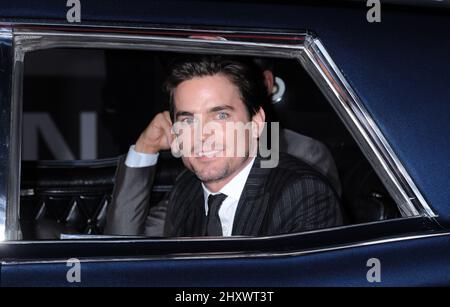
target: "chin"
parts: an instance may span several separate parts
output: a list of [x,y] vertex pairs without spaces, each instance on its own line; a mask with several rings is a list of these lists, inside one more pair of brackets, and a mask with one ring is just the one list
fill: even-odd
[[228,169],[226,165],[223,165],[219,167],[213,167],[212,165],[204,166],[206,165],[203,165],[199,166],[194,166],[192,170],[201,181],[206,183],[208,182],[212,182],[220,180],[226,178],[228,174]]

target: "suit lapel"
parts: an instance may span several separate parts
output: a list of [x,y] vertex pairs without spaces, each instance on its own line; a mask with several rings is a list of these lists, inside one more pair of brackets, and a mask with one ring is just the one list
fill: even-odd
[[203,191],[200,182],[193,174],[187,173],[187,179],[183,180],[175,190],[171,192],[173,197],[170,202],[172,205],[168,211],[168,217],[166,221],[166,227],[165,232],[170,236],[199,236],[203,235],[203,224],[205,220],[204,201]]
[[242,235],[255,236],[259,234],[269,203],[269,197],[270,195],[268,191],[264,191],[264,186],[265,180],[270,171],[268,168],[261,168],[260,165],[261,157],[257,156],[248,177],[236,211],[232,234],[235,235]]
[[190,204],[188,210],[187,220],[184,222],[188,225],[187,231],[187,235],[192,236],[203,236],[206,228],[206,220],[204,206],[204,197],[202,188],[200,183],[198,182],[192,190],[192,195],[188,200]]

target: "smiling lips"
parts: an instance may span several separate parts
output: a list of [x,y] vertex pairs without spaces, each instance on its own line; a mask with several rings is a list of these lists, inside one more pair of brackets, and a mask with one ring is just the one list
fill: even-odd
[[218,150],[202,151],[201,151],[196,154],[195,157],[195,158],[203,161],[207,160],[211,160],[220,156],[223,151],[222,149]]

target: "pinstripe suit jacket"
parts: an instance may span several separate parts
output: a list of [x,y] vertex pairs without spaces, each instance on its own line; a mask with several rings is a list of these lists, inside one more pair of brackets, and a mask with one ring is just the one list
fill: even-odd
[[[278,166],[274,168],[260,168],[261,157],[257,156],[249,175],[237,207],[232,233],[234,235],[263,236],[297,232],[342,225],[344,220],[340,202],[335,192],[325,177],[303,162],[287,154],[281,153]],[[179,175],[173,188],[166,199],[149,211],[148,202],[155,171],[155,167],[141,168],[128,168],[122,164],[118,171],[113,199],[108,213],[105,233],[119,235],[137,235],[141,234],[171,236],[204,236],[206,229],[206,217],[204,209],[204,198],[200,180],[192,172],[185,170]]]

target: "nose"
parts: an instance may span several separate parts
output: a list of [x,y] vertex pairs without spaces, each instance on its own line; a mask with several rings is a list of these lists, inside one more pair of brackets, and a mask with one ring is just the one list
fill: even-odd
[[199,135],[200,137],[200,144],[203,149],[207,150],[218,149],[215,147],[220,145],[223,141],[224,127],[212,118],[207,121],[204,121],[204,125]]
[[211,125],[213,122],[213,120],[209,120],[205,117],[200,117],[198,120],[198,126],[195,128],[198,128],[199,133],[198,134],[202,143],[215,133],[214,130],[215,127],[211,127]]
[[200,131],[201,138],[201,142],[204,143],[212,134],[213,136],[213,132],[211,131],[205,131],[208,129],[202,129],[202,131]]

